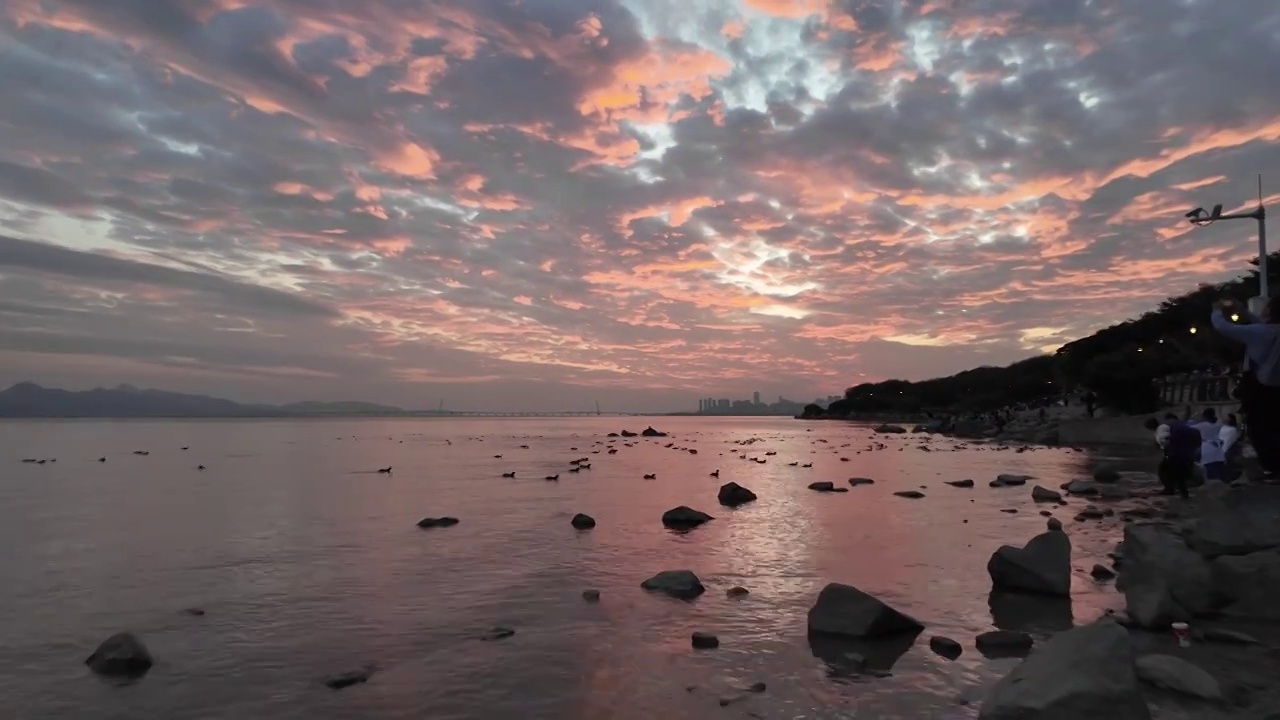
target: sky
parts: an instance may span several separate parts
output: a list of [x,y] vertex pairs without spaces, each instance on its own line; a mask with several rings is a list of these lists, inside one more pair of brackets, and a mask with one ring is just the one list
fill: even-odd
[[1268,203],[1280,198],[1280,5],[1269,0],[175,0],[0,0],[0,380],[74,388],[130,384],[262,402],[351,399],[463,410],[696,410],[700,396],[814,399],[865,381],[924,378],[1029,357],[1156,306],[1163,298],[1244,273],[1257,248],[1250,222],[1191,228],[1183,212],[1220,202],[1230,211],[1257,204],[1256,174],[1269,172]]

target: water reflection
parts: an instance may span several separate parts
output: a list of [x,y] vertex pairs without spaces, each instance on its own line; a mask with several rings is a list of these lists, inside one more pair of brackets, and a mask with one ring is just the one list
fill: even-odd
[[853,677],[865,673],[889,673],[902,657],[912,648],[922,631],[917,631],[870,639],[853,639],[815,633],[809,633],[808,640],[812,654],[827,664],[830,677]]
[[1072,599],[1066,598],[1019,593],[997,590],[988,595],[988,602],[994,626],[1001,630],[1024,632],[1032,634],[1047,634],[1071,629],[1074,625]]

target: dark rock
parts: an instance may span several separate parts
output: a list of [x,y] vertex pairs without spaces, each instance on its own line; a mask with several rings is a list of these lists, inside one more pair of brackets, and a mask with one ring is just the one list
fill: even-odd
[[650,426],[640,433],[644,437],[667,437],[667,433],[661,432],[656,430]]
[[1105,619],[1096,623],[1080,627],[1055,635],[995,685],[984,700],[978,720],[1071,720],[1091,718],[1097,720],[1150,720],[1151,716],[1142,695],[1134,664],[1132,644],[1127,632],[1115,623]]
[[1047,522],[1047,530],[1051,531],[1062,532],[1063,528],[1061,521],[1056,518],[1050,518]]
[[909,499],[920,499],[925,497],[924,493],[914,490],[908,490],[906,491],[899,491],[892,493],[896,496]]
[[1008,474],[1000,474],[991,484],[992,487],[999,487],[1022,486],[1026,484],[1033,476]]
[[622,430],[620,434],[621,437],[625,437],[629,438],[637,436],[637,433],[630,431],[626,430]]
[[995,657],[1023,656],[1030,652],[1033,646],[1034,642],[1031,636],[1024,632],[1001,630],[995,630],[980,634],[975,639],[976,648],[986,657]]
[[887,424],[883,424],[874,428],[874,432],[885,434],[902,434],[907,432],[906,429],[896,425]]
[[1050,490],[1039,485],[1033,486],[1032,497],[1033,501],[1038,502],[1058,502],[1062,500],[1061,494],[1055,491]]
[[122,676],[141,676],[151,668],[153,661],[151,654],[139,638],[128,632],[122,632],[111,636],[102,642],[98,647],[85,661],[92,671],[103,675]]
[[714,518],[706,513],[692,509],[686,506],[680,506],[665,512],[662,517],[663,526],[676,529],[687,529],[696,527]]
[[974,480],[970,479],[962,479],[964,480],[948,481],[945,484],[958,488],[973,488],[975,484]]
[[1241,632],[1223,629],[1207,629],[1199,632],[1199,636],[1203,641],[1227,644],[1254,645],[1260,644],[1259,640],[1251,635]]
[[713,649],[719,647],[719,642],[718,637],[710,633],[698,632],[692,633],[692,647],[696,649]]
[[1082,480],[1075,480],[1066,484],[1064,488],[1069,494],[1076,495],[1094,495],[1098,494],[1098,488],[1092,483]]
[[1057,596],[1069,596],[1071,580],[1071,545],[1066,533],[1051,531],[1036,536],[1022,548],[1008,545],[1002,546],[992,556],[987,567],[995,588],[999,589]]
[[941,636],[935,636],[930,639],[929,643],[931,650],[941,657],[950,660],[956,660],[962,653],[962,647],[960,643],[952,639]]
[[808,484],[808,489],[809,489],[821,492],[831,492],[835,490],[834,483],[829,481],[819,481]]
[[426,529],[430,528],[449,527],[459,523],[458,518],[448,517],[441,517],[435,518],[429,517],[421,520],[417,523],[418,527]]
[[1121,479],[1121,474],[1117,469],[1105,466],[1097,469],[1093,474],[1094,481],[1100,483],[1109,484],[1118,483]]
[[870,485],[876,482],[870,478],[855,477],[848,480],[850,486],[855,487],[863,485]]
[[182,610],[182,613],[191,616],[199,617],[205,615],[206,611],[200,608],[193,607]]
[[808,615],[808,628],[811,633],[866,639],[905,633],[917,633],[923,630],[923,625],[914,619],[891,608],[879,600],[850,585],[831,583],[822,590]]
[[600,591],[592,589],[581,592],[583,599],[588,602],[598,602],[600,598]]
[[1099,564],[1095,564],[1091,571],[1091,576],[1098,580],[1109,580],[1115,578],[1116,576],[1115,572],[1103,565]]
[[747,688],[747,692],[756,693],[763,693],[768,688],[764,682],[756,682],[751,685]]
[[495,626],[481,635],[479,639],[486,641],[493,641],[507,638],[513,636],[516,631],[510,628],[501,626]]
[[661,572],[643,582],[640,587],[650,591],[662,592],[673,597],[681,599],[693,599],[702,594],[705,590],[698,577],[690,570],[673,570]]
[[718,493],[718,499],[721,505],[732,507],[736,507],[749,502],[755,501],[757,497],[755,493],[748,489],[739,485],[735,482],[730,482],[721,486]]
[[348,671],[323,678],[321,682],[328,687],[335,690],[342,689],[353,685],[367,682],[373,673],[373,668],[368,667]]
[[593,528],[597,525],[595,519],[588,515],[581,513],[577,513],[571,520],[571,525],[575,528],[580,529],[588,529]]
[[1106,500],[1124,500],[1132,497],[1132,492],[1128,489],[1121,486],[1106,485],[1096,486],[1097,495],[1099,499]]
[[738,586],[727,589],[725,594],[729,597],[739,597],[749,595],[749,590],[744,587]]

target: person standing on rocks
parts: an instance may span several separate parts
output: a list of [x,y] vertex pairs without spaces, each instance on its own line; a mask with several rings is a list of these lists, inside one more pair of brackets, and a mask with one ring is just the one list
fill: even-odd
[[[1255,316],[1236,300],[1226,299],[1215,304],[1211,317],[1212,326],[1221,334],[1244,345],[1245,367],[1239,385],[1241,408],[1247,422],[1246,433],[1257,454],[1265,479],[1270,480],[1280,479],[1280,315],[1274,299],[1268,302],[1260,317]],[[1245,324],[1237,324],[1229,318],[1233,315],[1242,319]]]
[[1213,408],[1206,408],[1202,413],[1200,419],[1192,425],[1201,435],[1202,442],[1200,458],[1200,465],[1204,468],[1205,481],[1225,482],[1225,464],[1226,458],[1220,437],[1222,427]]
[[1164,454],[1159,473],[1161,482],[1165,485],[1162,494],[1169,495],[1178,494],[1184,499],[1189,498],[1189,485],[1195,473],[1203,442],[1201,433],[1188,423],[1179,421],[1171,424],[1168,440],[1165,445]]

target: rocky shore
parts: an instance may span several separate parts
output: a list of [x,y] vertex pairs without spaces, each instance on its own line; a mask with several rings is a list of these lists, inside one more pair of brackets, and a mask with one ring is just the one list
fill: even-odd
[[[1158,497],[1153,479],[1134,472],[1067,489],[1074,495],[1129,498],[1112,504],[1099,501],[1099,512],[1077,514],[1076,522],[1120,522],[1122,539],[1112,555],[1125,608],[1091,624],[1056,634],[1038,647],[985,697],[979,717],[984,720],[1085,717],[1133,720],[1168,718],[1280,720],[1280,531],[1280,488],[1259,485],[1209,486],[1188,501]],[[1046,540],[1063,532],[1051,530],[1021,549],[1001,549],[991,561],[993,582],[1004,576],[1043,596],[1061,590],[1061,575],[1069,561],[1069,542]],[[1180,644],[1172,629],[1175,623],[1186,623],[1187,643]],[[1092,575],[1105,581],[1112,570],[1099,564]],[[1100,495],[1103,486],[1118,490]]]

